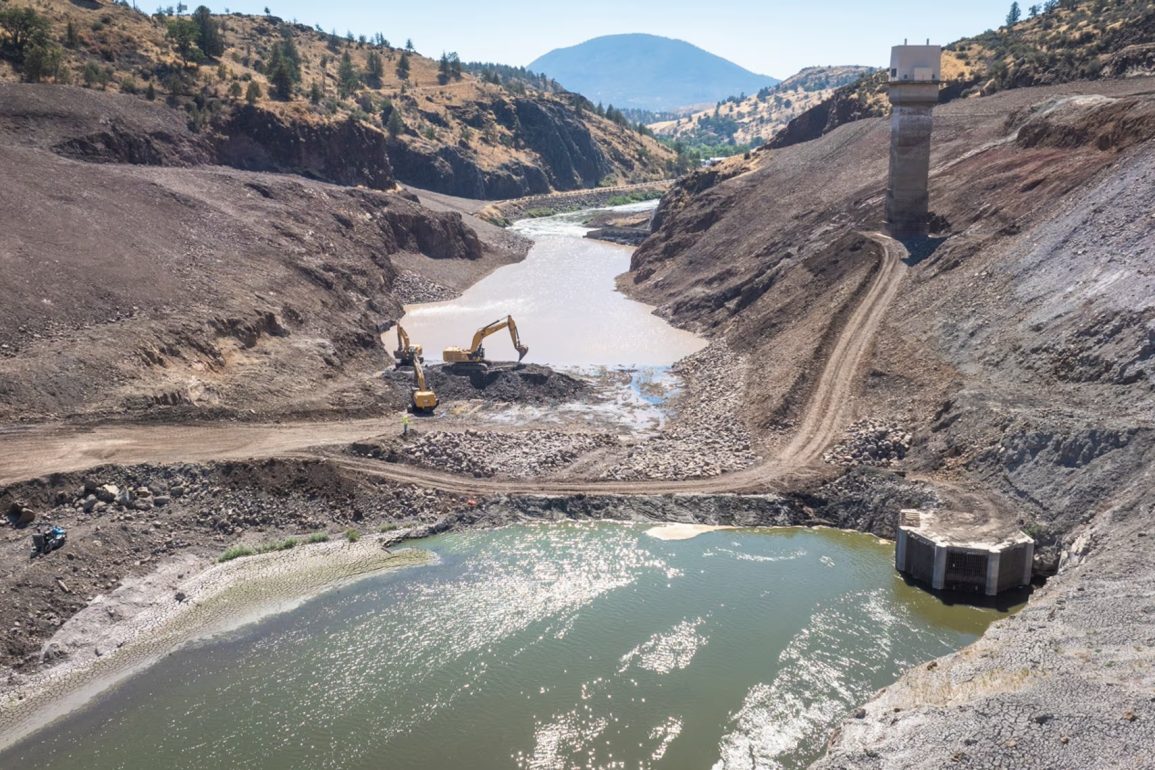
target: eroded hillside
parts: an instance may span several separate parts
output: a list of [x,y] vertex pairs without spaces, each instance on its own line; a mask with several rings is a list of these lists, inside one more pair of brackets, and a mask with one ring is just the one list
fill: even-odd
[[[0,288],[5,298],[0,317],[0,420],[22,420],[73,415],[228,416],[323,413],[374,413],[403,404],[407,393],[372,380],[385,361],[375,330],[379,323],[398,318],[414,287],[451,294],[495,266],[521,257],[522,247],[503,232],[455,213],[426,210],[410,193],[337,186],[287,174],[253,173],[209,164],[216,149],[170,109],[132,98],[61,86],[0,84],[0,164],[6,182],[0,186]],[[364,171],[356,162],[305,154],[299,160]],[[387,164],[378,170],[391,188]]]
[[[979,646],[903,680],[847,725],[829,766],[990,766],[997,760],[1021,766],[1090,767],[1107,752],[1125,766],[1143,766],[1152,708],[1137,643],[1152,627],[1140,612],[1142,591],[1120,596],[1121,579],[1150,582],[1150,549],[1141,533],[1149,522],[1155,435],[1155,218],[1150,217],[1155,164],[1155,80],[1136,78],[1006,91],[982,99],[953,101],[936,109],[931,174],[932,239],[914,246],[907,276],[882,328],[852,407],[856,417],[912,432],[907,473],[986,488],[1003,497],[1039,544],[1038,570],[1061,570],[1023,616],[999,624]],[[691,175],[662,204],[655,233],[635,255],[627,286],[676,322],[722,335],[757,363],[748,386],[749,417],[761,430],[786,435],[800,414],[831,342],[880,261],[875,245],[861,234],[882,226],[889,137],[887,121],[876,117],[841,126],[820,138]],[[1108,639],[1096,630],[1107,616],[1119,631]],[[1093,645],[1095,661],[1079,657]]]

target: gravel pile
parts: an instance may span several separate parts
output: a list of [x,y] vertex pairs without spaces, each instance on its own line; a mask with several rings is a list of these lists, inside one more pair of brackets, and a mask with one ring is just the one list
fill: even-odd
[[573,433],[545,430],[532,430],[513,433],[468,430],[464,432],[434,432],[423,435],[404,449],[404,455],[413,463],[451,472],[482,478],[498,476],[514,478],[529,478],[557,471],[569,465],[581,455],[599,448],[613,445],[618,441],[613,435],[600,433]]
[[672,368],[683,380],[685,387],[672,404],[675,414],[667,429],[655,438],[631,447],[623,459],[605,471],[601,478],[617,480],[634,479],[672,480],[715,476],[747,467],[757,461],[752,438],[740,416],[745,412],[745,360],[721,343],[717,342],[679,362]]
[[892,466],[905,458],[911,445],[912,434],[900,426],[887,424],[866,418],[850,426],[847,439],[823,453],[823,460],[830,464],[845,466],[869,465],[884,467]]
[[459,293],[448,287],[413,273],[399,273],[394,283],[393,290],[394,296],[403,304],[410,304],[445,301],[456,297]]

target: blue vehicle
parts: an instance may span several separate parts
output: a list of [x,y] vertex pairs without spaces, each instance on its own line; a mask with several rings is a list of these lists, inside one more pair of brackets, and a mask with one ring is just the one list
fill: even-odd
[[67,534],[65,529],[59,526],[53,526],[52,528],[36,534],[32,534],[33,546],[32,556],[45,555],[61,547],[65,544]]

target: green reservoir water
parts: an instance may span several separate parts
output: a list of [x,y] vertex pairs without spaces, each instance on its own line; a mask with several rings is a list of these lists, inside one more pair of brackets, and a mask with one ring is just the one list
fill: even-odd
[[317,597],[294,610],[179,651],[1,755],[3,768],[338,768],[376,770],[383,768],[795,768],[819,755],[829,731],[839,720],[905,669],[968,644],[999,614],[990,610],[948,605],[902,581],[892,569],[892,547],[868,536],[822,530],[748,530],[711,532],[686,541],[663,541],[647,536],[646,526],[594,523],[529,525],[437,537],[419,543],[441,556],[437,564],[379,575]]

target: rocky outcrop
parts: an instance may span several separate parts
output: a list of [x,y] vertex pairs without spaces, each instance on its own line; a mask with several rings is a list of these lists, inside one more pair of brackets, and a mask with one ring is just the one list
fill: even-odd
[[406,184],[440,193],[475,199],[495,199],[512,198],[550,191],[549,179],[541,168],[529,164],[510,162],[491,168],[484,167],[472,151],[452,145],[436,145],[411,138],[404,140],[393,140],[388,143],[388,153],[397,178]]
[[390,189],[394,183],[385,134],[351,118],[335,123],[295,120],[254,106],[245,105],[236,108],[218,121],[214,127],[219,134],[215,142],[218,160],[226,165],[248,170],[296,173],[319,180],[350,186],[361,185],[376,189]]
[[103,93],[77,87],[28,84],[0,83],[0,138],[5,142],[49,150],[66,157],[89,162],[166,166],[190,166],[215,162],[214,149],[206,137],[190,131],[182,114],[164,106],[139,99]]
[[517,123],[526,146],[541,158],[543,168],[555,190],[567,190],[595,186],[614,169],[594,140],[588,128],[572,110],[554,102],[540,102],[522,98],[514,102]]
[[457,118],[473,129],[483,130],[489,121],[509,131],[516,137],[517,146],[532,153],[538,163],[510,161],[494,166],[485,162],[471,146],[433,143],[419,137],[404,135],[388,142],[388,150],[397,178],[407,184],[441,193],[477,199],[506,199],[595,186],[615,168],[585,123],[571,106],[558,100],[519,98],[513,99],[495,98],[487,104],[473,104],[458,110]]

